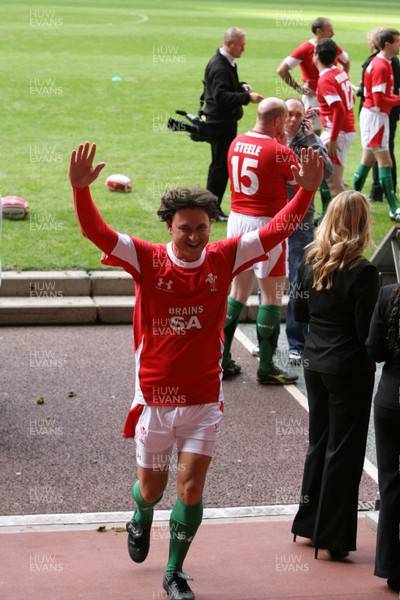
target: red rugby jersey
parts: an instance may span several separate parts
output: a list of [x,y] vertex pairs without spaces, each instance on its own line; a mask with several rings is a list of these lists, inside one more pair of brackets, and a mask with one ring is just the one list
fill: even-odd
[[[298,65],[300,66],[303,82],[308,84],[309,88],[316,90],[319,77],[319,72],[313,61],[313,57],[316,45],[316,41],[314,39],[310,39],[295,49],[285,60],[291,69]],[[339,47],[335,63],[339,62],[343,65],[347,63],[349,59],[348,54]]]
[[346,133],[355,132],[355,127],[353,107],[354,105],[354,95],[349,78],[346,72],[336,67],[332,66],[322,71],[318,81],[317,94],[317,98],[320,105],[322,121],[324,128],[331,129],[331,140],[336,141],[340,130]]
[[364,96],[365,98],[363,106],[369,109],[373,108],[378,110],[383,113],[390,114],[391,108],[400,104],[400,97],[393,94],[394,80],[392,65],[390,60],[386,59],[383,55],[379,53],[373,59],[366,69],[364,76]]
[[295,186],[291,165],[298,165],[298,161],[294,152],[288,147],[277,142],[269,136],[255,131],[250,131],[233,139],[228,152],[228,165],[231,194],[231,208],[234,212],[254,216],[273,217],[288,201],[287,183]]
[[174,255],[171,244],[155,244],[117,232],[104,222],[91,197],[89,188],[74,190],[75,209],[83,234],[103,251],[102,262],[109,265],[120,266],[134,278],[136,296],[133,323],[136,374],[135,397],[131,412],[140,404],[163,406],[184,406],[217,402],[222,399],[222,376],[221,361],[223,345],[223,326],[225,321],[228,290],[234,276],[254,263],[265,258],[266,253],[291,234],[301,221],[315,193],[300,189],[291,202],[269,223],[259,230],[208,244],[197,262],[183,262]]

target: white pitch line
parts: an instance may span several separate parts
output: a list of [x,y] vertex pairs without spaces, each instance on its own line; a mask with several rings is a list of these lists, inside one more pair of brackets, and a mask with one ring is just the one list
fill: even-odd
[[[299,388],[294,385],[288,385],[284,387],[300,405],[308,412],[309,412],[307,397],[303,394]],[[237,328],[235,332],[235,337],[251,354],[255,345],[244,333]],[[376,466],[365,456],[363,468],[365,472],[378,484],[378,474]]]
[[234,336],[250,353],[252,352],[255,346],[255,344],[238,328],[236,328]]

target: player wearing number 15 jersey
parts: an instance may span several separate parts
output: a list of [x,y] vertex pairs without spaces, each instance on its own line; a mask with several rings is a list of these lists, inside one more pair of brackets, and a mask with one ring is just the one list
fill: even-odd
[[324,128],[321,137],[326,146],[334,167],[332,176],[327,180],[332,196],[336,195],[345,189],[343,183],[343,171],[349,149],[355,138],[355,128],[353,108],[354,104],[354,96],[350,81],[346,72],[334,66],[338,47],[332,39],[322,39],[317,43],[314,56],[314,61],[319,72],[319,78],[317,88],[317,97],[320,105],[322,120]]
[[[290,149],[276,140],[283,134],[287,110],[285,103],[277,98],[267,98],[259,104],[255,127],[250,131],[234,139],[228,152],[228,166],[231,189],[231,211],[228,221],[228,237],[232,237],[258,228],[266,223],[286,205],[288,200],[287,184],[293,185],[291,166],[297,164],[296,154]],[[269,252],[267,260],[255,264],[234,278],[228,302],[227,316],[224,328],[225,340],[223,362],[224,378],[240,373],[240,368],[231,358],[231,345],[241,312],[246,303],[256,275],[261,291],[261,299],[257,319],[257,332],[260,361],[257,377],[260,384],[279,384],[294,383],[297,379],[280,370],[272,361],[277,344],[280,324],[280,309],[285,277],[285,247],[283,242]]]
[[251,216],[272,217],[288,202],[286,183],[293,184],[291,165],[297,165],[297,159],[295,153],[287,146],[280,143],[269,135],[255,129],[237,137],[231,145],[228,154],[228,167],[231,186],[231,208],[234,212]]

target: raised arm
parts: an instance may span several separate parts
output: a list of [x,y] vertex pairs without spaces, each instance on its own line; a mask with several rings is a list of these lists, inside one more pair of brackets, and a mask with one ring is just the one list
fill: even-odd
[[270,222],[262,227],[259,231],[260,240],[265,252],[267,252],[290,235],[300,224],[305,214],[316,191],[319,187],[322,181],[323,176],[324,162],[318,151],[310,147],[306,149],[302,148],[300,156],[301,165],[299,170],[295,165],[291,166],[294,178],[300,188],[292,200],[280,211],[275,216]]
[[96,147],[95,143],[90,150],[90,145],[87,141],[85,144],[80,144],[77,150],[74,150],[71,155],[69,171],[69,176],[73,189],[74,204],[75,210],[83,235],[89,239],[106,254],[110,254],[114,248],[118,240],[118,233],[106,224],[92,199],[90,192],[89,185],[94,182],[105,165],[105,163],[100,163],[93,168],[93,162],[96,151]]
[[96,144],[93,144],[91,150],[89,141],[83,144],[79,144],[78,150],[73,150],[71,156],[69,170],[69,176],[72,187],[75,188],[82,189],[92,184],[97,178],[100,172],[105,166],[104,162],[100,163],[93,169],[93,162],[96,151]]
[[244,233],[239,237],[234,265],[232,271],[234,276],[258,261],[266,259],[266,254],[291,234],[300,225],[316,191],[320,185],[323,177],[323,170],[324,162],[318,151],[311,148],[302,148],[300,156],[301,164],[300,169],[293,165],[291,167],[295,181],[300,187],[293,199],[280,211],[276,215],[271,221],[258,230]]

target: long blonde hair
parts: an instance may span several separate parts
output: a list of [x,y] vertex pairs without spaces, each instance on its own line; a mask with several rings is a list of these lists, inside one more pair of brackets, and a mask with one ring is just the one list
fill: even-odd
[[306,262],[311,264],[313,275],[313,287],[317,290],[328,289],[332,288],[335,271],[347,267],[352,268],[362,256],[364,250],[372,241],[372,229],[369,204],[365,195],[352,189],[340,193],[330,202],[326,214],[317,230],[315,240],[306,257]]

